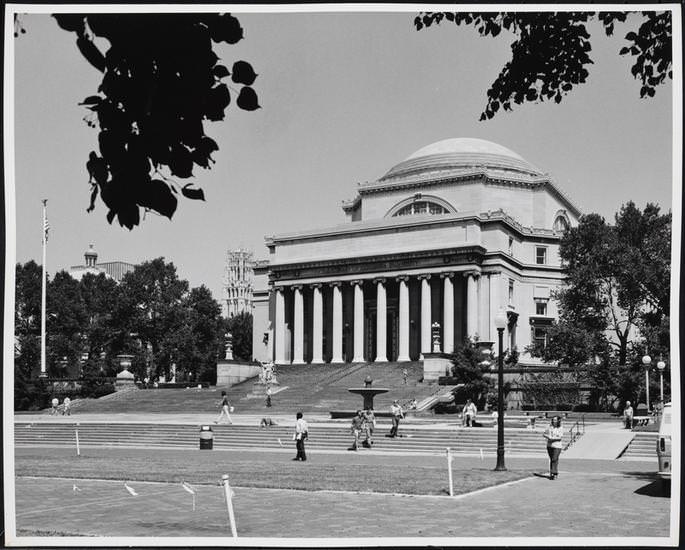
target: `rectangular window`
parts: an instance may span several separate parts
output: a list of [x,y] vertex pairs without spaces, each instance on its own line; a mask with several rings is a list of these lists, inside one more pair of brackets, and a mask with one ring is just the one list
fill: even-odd
[[547,248],[545,247],[536,247],[536,264],[541,265],[546,265],[547,263]]
[[547,316],[547,301],[541,300],[536,300],[535,305],[535,314],[538,315],[543,316]]
[[511,256],[513,256],[513,247],[514,241],[513,237],[509,237],[508,240],[508,254]]
[[514,280],[510,279],[509,278],[508,291],[508,300],[510,305],[513,305],[514,301]]
[[546,348],[547,338],[547,332],[545,328],[541,327],[534,327],[533,330],[533,344],[537,350],[542,350]]

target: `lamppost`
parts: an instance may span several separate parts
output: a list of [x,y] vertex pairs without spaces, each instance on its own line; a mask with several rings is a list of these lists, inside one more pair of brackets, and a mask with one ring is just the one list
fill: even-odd
[[649,386],[649,368],[652,360],[650,356],[646,354],[642,359],[642,362],[645,367],[645,373],[646,395],[646,402],[648,413],[650,409]]
[[505,313],[501,307],[493,320],[498,332],[498,406],[497,429],[497,461],[495,471],[505,471],[506,469],[504,458],[504,405],[503,382],[503,332],[507,322],[507,318]]
[[663,407],[664,399],[663,378],[663,374],[665,367],[666,366],[664,361],[660,358],[659,362],[657,363],[657,367],[659,371],[660,375],[660,396],[662,405]]

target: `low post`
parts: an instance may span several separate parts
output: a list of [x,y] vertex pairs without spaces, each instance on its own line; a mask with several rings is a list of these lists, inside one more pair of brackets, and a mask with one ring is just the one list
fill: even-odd
[[79,440],[78,429],[79,423],[76,423],[75,431],[76,451],[77,456],[80,456],[80,445]]
[[448,467],[448,472],[449,492],[449,496],[453,496],[453,485],[452,466],[452,462],[451,449],[448,447],[446,450],[447,459]]
[[237,538],[237,532],[235,519],[232,502],[231,491],[229,484],[229,477],[226,473],[222,477],[222,482],[224,486],[226,502],[228,513],[230,526],[233,538]]

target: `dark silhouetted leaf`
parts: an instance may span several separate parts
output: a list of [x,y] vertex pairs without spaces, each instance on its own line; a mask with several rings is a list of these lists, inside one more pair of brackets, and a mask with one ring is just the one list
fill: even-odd
[[237,101],[238,107],[244,110],[249,111],[253,111],[259,108],[258,100],[256,92],[250,87],[244,86],[240,91]]
[[104,72],[106,66],[104,57],[92,40],[80,36],[76,42],[78,48],[82,54],[89,62],[92,65],[101,72]]
[[60,27],[65,30],[71,32],[75,32],[80,35],[84,33],[85,29],[85,22],[83,14],[54,14],[53,16]]
[[193,184],[188,184],[183,187],[181,191],[184,196],[190,199],[195,200],[200,200],[204,201],[205,199],[203,190],[199,188],[195,190],[189,187]]
[[227,68],[223,65],[216,65],[212,70],[213,75],[217,78],[223,78],[229,76],[230,74]]
[[257,76],[250,64],[244,61],[236,61],[232,68],[232,75],[231,77],[233,82],[243,84],[250,87],[254,82]]
[[166,183],[158,179],[152,179],[146,184],[139,186],[137,199],[137,203],[141,206],[155,211],[171,219],[177,207],[177,200],[170,188]]
[[85,98],[83,102],[79,103],[79,105],[96,105],[102,102],[102,97],[93,95],[86,98]]

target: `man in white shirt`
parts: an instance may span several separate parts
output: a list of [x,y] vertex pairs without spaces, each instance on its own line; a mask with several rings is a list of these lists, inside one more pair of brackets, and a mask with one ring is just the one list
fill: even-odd
[[476,415],[477,413],[477,409],[475,405],[470,398],[468,399],[466,404],[463,409],[463,418],[465,426],[472,427],[475,422]]
[[305,441],[308,437],[308,424],[303,418],[303,413],[299,411],[296,415],[296,421],[294,438],[296,442],[297,456],[292,460],[299,461],[297,460],[305,461],[307,460],[305,450]]
[[398,434],[399,421],[403,418],[403,410],[396,399],[391,407],[392,425],[389,437],[396,437]]

